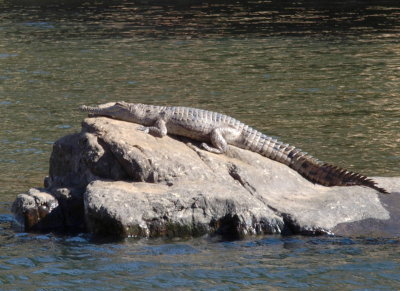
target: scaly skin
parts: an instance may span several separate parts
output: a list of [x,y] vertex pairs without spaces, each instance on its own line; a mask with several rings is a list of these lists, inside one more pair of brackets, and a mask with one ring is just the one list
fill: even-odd
[[266,157],[284,164],[295,170],[311,182],[327,186],[342,186],[363,185],[374,189],[382,193],[389,194],[386,190],[377,186],[375,182],[365,176],[339,168],[322,162],[301,150],[272,138],[227,115],[200,109],[185,107],[176,107],[158,106],[120,102],[113,102],[95,106],[81,106],[80,109],[95,116],[104,116],[144,125],[139,129],[157,136],[162,137],[168,133],[188,137],[202,142],[202,147],[208,151],[219,154],[226,152],[228,144],[258,153]]

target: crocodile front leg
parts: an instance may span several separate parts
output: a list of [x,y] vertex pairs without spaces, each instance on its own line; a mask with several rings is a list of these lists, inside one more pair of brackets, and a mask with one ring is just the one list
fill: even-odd
[[167,130],[166,123],[162,118],[158,118],[160,119],[157,119],[154,125],[149,127],[145,126],[142,126],[137,129],[140,130],[146,133],[149,133],[153,135],[161,138],[167,135]]
[[213,146],[213,147],[205,143],[202,143],[201,146],[206,150],[213,153],[220,154],[224,153],[226,152],[228,147],[228,143],[232,143],[232,141],[237,139],[240,135],[240,131],[236,129],[228,127],[220,127],[212,130],[210,136],[210,141]]

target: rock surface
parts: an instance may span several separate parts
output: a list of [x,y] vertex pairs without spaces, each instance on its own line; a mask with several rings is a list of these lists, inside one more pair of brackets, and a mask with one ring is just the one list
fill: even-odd
[[372,189],[358,186],[348,187],[326,187],[312,184],[288,167],[252,152],[231,147],[226,155],[216,155],[200,149],[196,143],[187,139],[170,137],[158,138],[137,130],[139,125],[101,117],[84,119],[81,133],[66,136],[58,140],[54,145],[50,161],[49,177],[45,179],[45,189],[30,190],[27,194],[18,194],[12,209],[19,224],[27,231],[88,231],[94,234],[118,237],[156,237],[160,236],[179,237],[208,235],[219,235],[224,238],[235,239],[258,234],[330,234],[350,236],[375,236],[394,237],[400,235],[400,178],[373,178],[383,187],[392,192],[391,196],[380,194]]

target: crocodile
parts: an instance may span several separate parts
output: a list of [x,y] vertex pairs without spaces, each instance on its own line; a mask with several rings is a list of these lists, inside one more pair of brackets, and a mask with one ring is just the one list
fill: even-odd
[[376,182],[365,176],[321,161],[293,146],[279,141],[271,136],[266,135],[234,118],[224,114],[196,108],[175,106],[160,106],[122,102],[112,102],[95,106],[81,105],[80,110],[86,112],[91,116],[103,116],[142,125],[138,129],[158,137],[163,137],[169,134],[187,137],[199,141],[203,149],[216,154],[222,154],[226,152],[229,145],[252,151],[268,158],[284,164],[293,169],[309,181],[325,186],[352,186],[357,185],[366,186],[386,194],[390,193],[384,189],[377,186]]

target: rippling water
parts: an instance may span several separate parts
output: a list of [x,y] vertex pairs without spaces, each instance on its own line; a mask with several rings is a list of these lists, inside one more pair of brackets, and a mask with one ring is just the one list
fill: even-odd
[[[184,241],[140,240],[128,240],[119,243],[91,242],[86,236],[66,237],[59,237],[52,235],[34,235],[23,233],[16,234],[5,231],[0,236],[2,243],[0,247],[0,288],[12,286],[13,290],[115,290],[150,289],[207,290],[264,289],[268,287],[274,290],[282,288],[310,289],[397,290],[400,283],[400,260],[398,255],[400,248],[400,240],[385,240],[334,238],[325,237],[319,238],[289,237],[270,236],[246,241],[232,242],[211,242],[204,239],[196,239]],[[0,216],[0,221],[9,221],[8,217]]]
[[164,1],[88,1],[83,4],[79,1],[25,0],[0,1],[0,182],[0,288],[51,290],[70,289],[120,289],[132,287],[153,288],[185,288],[214,286],[219,290],[261,286],[305,288],[326,286],[356,289],[395,289],[399,284],[399,248],[397,240],[376,241],[335,238],[267,237],[244,242],[220,243],[202,239],[176,242],[126,240],[122,243],[94,243],[84,236],[70,237],[16,233],[11,229],[9,209],[15,195],[33,186],[40,186],[47,172],[52,143],[59,137],[79,130],[83,115],[76,110],[80,104],[94,104],[118,100],[156,104],[183,105],[205,108],[230,114],[264,132],[301,148],[319,158],[370,175],[400,176],[399,122],[400,118],[400,9],[398,1],[289,1],[187,2],[167,6]]

